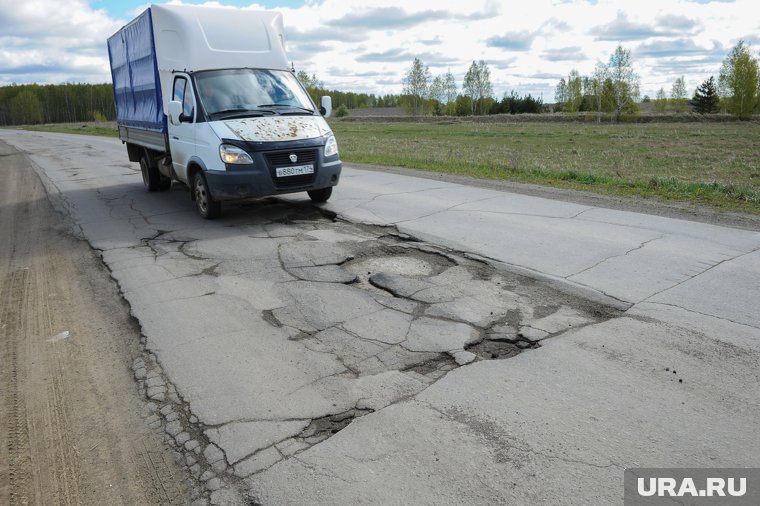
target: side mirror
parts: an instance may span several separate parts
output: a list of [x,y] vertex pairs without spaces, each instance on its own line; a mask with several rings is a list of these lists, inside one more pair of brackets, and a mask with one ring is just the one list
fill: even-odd
[[330,96],[321,96],[321,102],[320,113],[325,117],[330,117],[332,110],[332,101]]
[[181,124],[182,118],[182,103],[178,101],[170,101],[168,104],[168,110],[169,122],[173,125],[177,126]]

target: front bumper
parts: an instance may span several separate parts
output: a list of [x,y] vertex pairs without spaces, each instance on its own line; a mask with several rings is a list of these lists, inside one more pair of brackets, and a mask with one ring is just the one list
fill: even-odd
[[[337,185],[339,181],[342,168],[342,163],[337,155],[329,158],[324,158],[324,139],[314,139],[302,141],[267,143],[253,143],[225,140],[221,142],[232,144],[246,150],[252,158],[254,163],[250,165],[227,165],[225,171],[206,170],[205,175],[212,197],[219,201],[244,199],[321,189]],[[276,168],[301,165],[306,163],[314,165],[314,174],[294,176],[277,177]],[[291,155],[296,155],[297,162],[292,162]]]
[[264,167],[257,169],[226,171],[206,171],[205,174],[209,189],[214,199],[220,201],[262,197],[280,194],[293,193],[324,188],[338,185],[343,164],[338,160],[337,162],[325,163],[315,168],[315,176],[312,182],[301,184],[277,184],[276,179],[272,177],[268,168]]

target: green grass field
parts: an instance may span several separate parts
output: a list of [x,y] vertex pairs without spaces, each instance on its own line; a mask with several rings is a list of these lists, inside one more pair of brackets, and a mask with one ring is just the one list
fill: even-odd
[[[494,123],[458,122],[396,122],[392,123],[331,120],[343,161],[403,167],[490,179],[524,182],[624,196],[636,196],[693,202],[726,210],[760,214],[760,122],[603,124],[531,122],[527,121]],[[114,123],[90,123],[28,127],[29,129],[112,136],[118,135]]]
[[89,122],[85,123],[68,123],[54,124],[34,125],[19,127],[25,130],[65,133],[71,133],[89,135],[95,135],[113,137],[118,137],[118,131],[114,122]]
[[397,166],[485,178],[534,183],[617,195],[653,197],[696,202],[726,209],[760,214],[760,123],[688,123],[600,124],[524,122],[514,123],[385,123],[338,121],[332,121],[343,161]]

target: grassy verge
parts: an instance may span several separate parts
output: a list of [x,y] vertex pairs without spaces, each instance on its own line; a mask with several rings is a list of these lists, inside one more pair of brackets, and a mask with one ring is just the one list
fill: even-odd
[[498,179],[593,191],[613,195],[650,197],[699,203],[727,210],[760,213],[760,123],[623,124],[619,125],[564,123],[368,123],[332,121],[344,161],[397,166],[491,179]]
[[55,124],[33,125],[18,127],[25,130],[80,134],[87,135],[94,135],[112,137],[118,137],[118,131],[115,122],[89,122],[87,123],[67,123]]

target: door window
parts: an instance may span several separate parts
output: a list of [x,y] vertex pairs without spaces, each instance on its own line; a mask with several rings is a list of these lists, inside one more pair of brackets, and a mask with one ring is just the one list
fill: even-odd
[[183,105],[183,114],[188,117],[193,118],[193,106],[192,93],[189,92],[188,82],[186,78],[182,77],[176,77],[174,83],[173,100],[181,102]]

